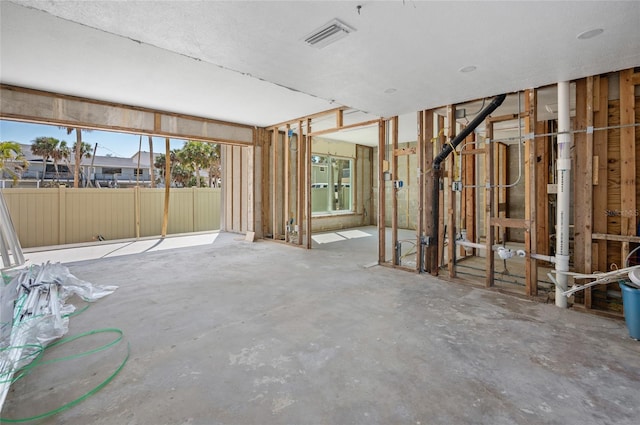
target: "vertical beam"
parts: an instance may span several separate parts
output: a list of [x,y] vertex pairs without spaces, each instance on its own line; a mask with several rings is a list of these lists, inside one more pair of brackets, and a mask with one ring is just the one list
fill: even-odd
[[161,235],[164,239],[167,233],[168,224],[169,206],[171,176],[170,144],[170,138],[165,138],[165,185],[164,208]]
[[[456,219],[456,204],[457,192],[453,191],[452,182],[457,179],[457,152],[455,150],[450,154],[446,161],[448,179],[448,183],[445,187],[443,193],[448,193],[447,202],[447,223],[448,245],[447,249],[448,265],[448,269],[449,277],[455,277],[455,260],[456,256],[455,243]],[[455,106],[450,104],[447,108],[448,132],[447,136],[449,144],[456,137],[456,130]]]
[[[594,158],[597,158],[597,164],[595,164],[597,172],[593,188],[593,204],[596,208],[593,217],[593,232],[598,233],[607,234],[607,216],[605,212],[608,196],[607,192],[608,172],[608,130],[599,130],[594,133]],[[608,126],[608,93],[609,85],[608,76],[596,77],[599,82],[599,86],[598,95],[594,103],[594,127],[599,128],[603,128]],[[596,242],[597,248],[597,263],[594,264],[595,270],[603,272],[608,271],[607,262],[607,240],[600,240]],[[590,308],[592,305],[587,305],[587,301],[590,301],[591,288],[588,288],[589,300],[585,294],[585,307]]]
[[336,128],[341,128],[344,124],[344,114],[342,109],[338,109],[336,112]]
[[[423,131],[424,135],[423,140],[422,177],[423,177],[421,186],[423,193],[423,200],[420,206],[423,208],[423,234],[433,236],[433,205],[434,201],[432,198],[434,177],[432,167],[434,152],[435,141],[433,137],[434,135],[434,114],[432,110],[428,110],[423,112]],[[430,261],[429,249],[435,249],[437,252],[437,247],[427,249],[427,252],[423,252],[423,257],[425,260],[425,269],[430,272],[436,265]]]
[[586,167],[586,136],[587,98],[587,82],[584,78],[576,81],[576,106],[574,122],[574,129],[581,131],[574,134],[574,143],[575,161],[576,165],[574,173],[574,188],[575,192],[574,196],[575,204],[580,206],[580,208],[574,208],[574,266],[577,272],[585,273],[585,234],[584,230],[587,225],[586,218],[586,205],[589,201],[586,197],[592,198],[587,191],[588,179]]
[[379,264],[385,263],[385,253],[386,247],[385,243],[386,236],[385,213],[385,184],[383,166],[385,160],[386,142],[386,122],[381,119],[378,125],[378,198],[378,234],[379,238],[378,243],[378,260]]
[[[620,71],[619,85],[620,83],[620,125],[622,126],[620,138],[621,172],[621,234],[627,236],[636,234],[636,194],[635,190],[636,178],[635,130],[632,126],[635,122],[635,87],[632,80],[633,74],[633,69]],[[625,259],[629,252],[629,242],[622,242],[622,260]]]
[[[464,203],[462,204],[464,207],[464,223],[461,223],[461,228],[466,229],[467,239],[475,243],[476,239],[475,219],[476,213],[476,188],[467,186],[476,186],[476,155],[464,155],[463,157],[464,186],[463,195]],[[466,139],[466,143],[473,143],[475,140],[475,133],[471,133]],[[464,247],[461,247],[461,253],[465,252]],[[475,148],[479,146],[471,145]]]
[[[524,170],[525,176],[525,219],[529,224],[529,228],[525,230],[525,251],[535,255],[537,252],[537,233],[536,188],[537,184],[536,165],[536,150],[535,146],[536,142],[535,136],[537,101],[535,90],[529,89],[524,92],[525,109],[526,115],[524,124],[527,135],[525,145],[525,165]],[[538,291],[537,282],[537,263],[536,259],[530,256],[525,259],[525,290],[527,296],[536,296]]]
[[[392,184],[392,235],[392,239],[391,243],[392,247],[392,264],[395,266],[400,264],[400,259],[397,255],[398,233],[398,189]],[[395,181],[399,179],[398,164],[398,156],[395,154],[398,148],[398,117],[396,116],[389,121],[392,125],[392,146],[391,150],[392,154],[391,162],[392,172],[392,180]]]
[[[440,191],[437,200],[432,200],[432,202],[438,202],[439,206],[439,215],[437,218],[439,222],[438,240],[437,253],[437,258],[434,264],[435,274],[437,276],[440,267],[443,263],[444,253],[444,244],[445,236],[444,219],[445,215],[443,191]],[[436,155],[441,151],[445,141],[445,116],[438,116],[438,136],[435,149]],[[445,173],[441,173],[441,177],[442,181],[440,183],[444,182],[445,177],[444,176]],[[432,269],[432,275],[434,272]]]
[[[549,136],[537,136],[535,139],[535,172],[536,180],[534,193],[536,216],[535,225],[536,241],[535,245],[536,253],[550,255],[549,243],[550,239],[549,230],[549,197],[548,193],[549,173],[549,165],[550,161],[549,154]],[[535,134],[546,134],[550,131],[546,121],[535,123]]]
[[304,202],[305,196],[305,179],[307,164],[304,160],[305,156],[305,144],[302,119],[298,122],[297,145],[297,198],[296,196],[297,204],[297,214],[296,222],[298,226],[298,245],[302,245],[303,241],[302,238],[303,234],[305,211],[305,206]]
[[286,125],[283,148],[284,152],[283,170],[284,178],[284,211],[283,216],[285,223],[284,231],[285,233],[285,242],[289,242],[289,232],[287,229],[289,224],[291,207],[290,184],[291,159],[290,156],[290,138],[289,134],[290,128],[290,124]]
[[306,197],[305,195],[306,203],[306,210],[305,214],[306,224],[305,228],[306,242],[306,248],[311,250],[312,244],[312,210],[311,187],[311,161],[312,149],[311,124],[311,119],[309,117],[306,123],[306,132],[307,132],[305,152],[305,168],[306,172],[305,187]]
[[416,270],[419,274],[422,270],[423,248],[421,241],[424,232],[424,217],[423,213],[424,195],[425,191],[424,184],[424,149],[426,136],[425,135],[425,119],[426,111],[419,111],[417,114],[417,120],[418,134],[416,150],[417,158],[417,172],[418,200],[416,238]]
[[272,160],[271,166],[272,178],[271,184],[272,194],[271,206],[272,208],[272,237],[274,240],[277,239],[278,226],[277,223],[277,190],[278,186],[277,171],[277,159],[278,157],[277,150],[279,134],[279,130],[276,128],[274,128],[272,136],[272,154],[271,152]]
[[489,143],[486,145],[485,164],[485,231],[486,246],[485,269],[486,276],[485,285],[488,288],[494,286],[494,275],[495,271],[494,264],[494,253],[493,249],[494,241],[494,234],[491,223],[491,219],[495,213],[494,191],[493,187],[494,181],[494,156],[495,152],[493,138],[493,122],[486,120],[486,141]]

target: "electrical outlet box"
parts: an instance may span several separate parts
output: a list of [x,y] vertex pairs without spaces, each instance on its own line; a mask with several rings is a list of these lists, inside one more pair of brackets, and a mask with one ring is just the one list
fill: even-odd
[[455,181],[453,182],[452,183],[452,191],[461,192],[463,187],[462,182],[460,181]]

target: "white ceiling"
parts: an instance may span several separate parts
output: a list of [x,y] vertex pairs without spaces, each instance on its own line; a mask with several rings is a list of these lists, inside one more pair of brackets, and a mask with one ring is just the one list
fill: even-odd
[[[432,2],[405,0],[383,1],[226,1],[0,1],[0,82],[115,102],[260,126],[267,126],[342,105],[386,117],[494,95],[640,65],[640,2],[585,1],[579,2]],[[310,48],[302,40],[308,33],[336,17],[357,30],[323,49]],[[605,29],[602,35],[589,40],[577,40],[578,33],[595,28]],[[464,74],[457,70],[472,64],[478,70]]]

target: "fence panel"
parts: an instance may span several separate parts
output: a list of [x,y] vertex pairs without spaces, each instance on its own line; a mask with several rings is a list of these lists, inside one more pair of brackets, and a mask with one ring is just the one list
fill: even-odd
[[[22,188],[3,189],[3,192],[21,245],[25,248],[30,247],[89,242],[95,240],[100,236],[107,240],[136,238],[136,190],[140,190],[140,237],[160,235],[164,208],[164,189],[136,188],[114,189],[76,189],[61,187],[32,189]],[[183,233],[198,231],[216,230],[220,228],[221,188],[179,188],[171,189],[168,234]]]

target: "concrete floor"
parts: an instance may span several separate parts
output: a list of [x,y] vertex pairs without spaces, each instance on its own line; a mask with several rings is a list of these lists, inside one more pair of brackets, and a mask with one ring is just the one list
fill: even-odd
[[[120,374],[100,391],[83,402],[38,424],[493,424],[637,424],[640,417],[640,343],[629,338],[623,322],[539,304],[506,295],[377,266],[369,267],[376,257],[376,237],[360,237],[319,244],[310,251],[271,242],[244,242],[239,235],[220,234],[212,244],[70,263],[73,275],[96,284],[117,284],[121,288],[71,320],[70,335],[99,328],[120,328],[130,346],[130,358]],[[117,368],[126,355],[126,343],[93,355],[42,367],[13,385],[1,416],[11,418],[34,415],[56,407],[87,392]],[[56,358],[84,351],[115,337],[101,333],[57,348],[46,355]]]

